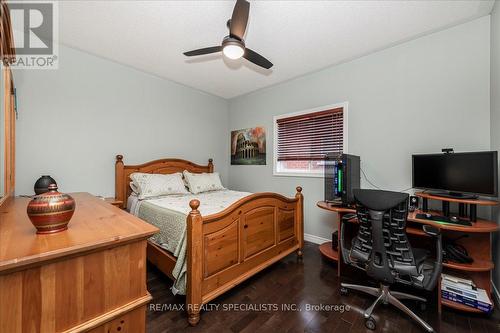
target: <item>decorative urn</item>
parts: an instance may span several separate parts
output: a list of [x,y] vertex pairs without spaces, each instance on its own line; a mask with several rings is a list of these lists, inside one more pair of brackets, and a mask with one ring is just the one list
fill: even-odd
[[43,193],[48,192],[48,186],[52,184],[58,185],[57,184],[56,182],[51,176],[47,175],[43,175],[35,182],[34,187],[34,191],[36,195],[42,194]]
[[27,206],[27,213],[32,223],[37,228],[37,234],[45,234],[54,233],[66,230],[69,222],[74,212],[76,204],[74,199],[70,195],[57,192],[57,184],[50,184],[48,187],[48,192],[34,196]]

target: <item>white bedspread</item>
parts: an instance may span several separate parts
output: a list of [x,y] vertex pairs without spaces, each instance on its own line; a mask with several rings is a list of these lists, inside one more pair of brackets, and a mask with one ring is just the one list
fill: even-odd
[[199,210],[202,216],[211,215],[220,212],[239,200],[253,193],[228,190],[223,190],[219,191],[214,191],[197,194],[177,195],[171,195],[153,199],[149,199],[146,201],[160,207],[175,211],[183,214],[188,215],[191,210],[189,202],[194,199],[198,199],[200,202]]

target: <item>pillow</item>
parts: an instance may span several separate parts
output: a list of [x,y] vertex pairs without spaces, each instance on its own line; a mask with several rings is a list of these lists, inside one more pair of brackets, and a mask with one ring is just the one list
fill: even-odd
[[190,193],[186,190],[181,173],[167,174],[132,173],[130,177],[133,183],[132,188],[138,195],[138,198],[142,200],[146,198],[155,197],[164,195],[181,194],[186,194]]
[[132,180],[129,184],[129,185],[131,189],[134,194],[138,194],[140,190],[138,188],[134,183]]
[[212,173],[191,173],[187,171],[183,171],[184,178],[191,193],[196,194],[204,192],[219,190],[225,189],[222,184],[220,178],[219,173],[216,172]]

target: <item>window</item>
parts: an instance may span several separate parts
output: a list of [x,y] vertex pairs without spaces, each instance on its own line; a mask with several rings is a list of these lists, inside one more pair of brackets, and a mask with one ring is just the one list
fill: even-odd
[[281,115],[274,118],[274,175],[306,176],[323,177],[323,159],[326,154],[336,152],[341,153],[347,151],[346,133],[347,125],[347,103],[343,103],[290,114]]

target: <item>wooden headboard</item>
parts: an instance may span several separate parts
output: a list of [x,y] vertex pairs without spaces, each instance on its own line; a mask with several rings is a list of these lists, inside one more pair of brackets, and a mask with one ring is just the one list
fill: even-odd
[[165,174],[169,174],[179,172],[186,170],[192,173],[212,173],[214,169],[213,160],[209,158],[208,165],[204,166],[196,164],[192,162],[181,159],[161,159],[152,161],[139,165],[124,165],[123,160],[123,155],[117,155],[115,165],[115,199],[122,202],[122,208],[126,208],[127,203],[127,199],[131,193],[130,182],[130,175],[135,172]]

